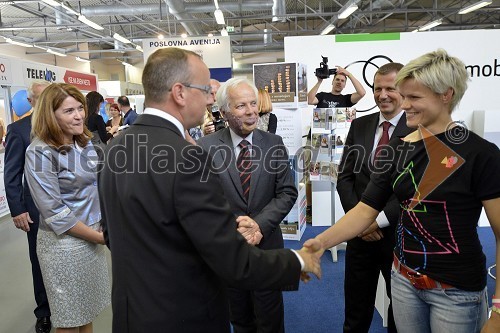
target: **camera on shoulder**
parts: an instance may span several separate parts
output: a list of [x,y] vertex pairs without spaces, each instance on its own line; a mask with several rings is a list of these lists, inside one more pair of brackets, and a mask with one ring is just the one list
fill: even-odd
[[323,61],[320,63],[320,67],[315,69],[315,74],[318,78],[322,79],[326,79],[327,78],[331,75],[335,75],[337,72],[337,68],[329,69],[327,62],[328,64],[328,57],[321,56]]
[[215,131],[218,131],[225,128],[225,121],[222,116],[219,110],[219,106],[217,104],[213,104],[211,110],[213,120],[214,128],[215,126]]

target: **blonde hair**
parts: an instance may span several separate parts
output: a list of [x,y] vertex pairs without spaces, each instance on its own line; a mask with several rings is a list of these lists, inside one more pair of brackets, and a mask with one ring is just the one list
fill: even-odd
[[258,109],[259,113],[268,113],[272,111],[272,104],[270,95],[267,90],[263,89],[258,89]]
[[[85,98],[81,92],[74,86],[64,83],[54,83],[45,88],[40,96],[34,111],[32,119],[32,135],[37,137],[42,141],[49,145],[54,147],[59,150],[67,151],[69,149],[64,141],[64,134],[58,123],[54,113],[62,104],[67,97],[72,97],[83,105],[86,114],[87,108]],[[83,134],[74,136],[74,140],[79,146],[84,147],[87,145],[89,140],[92,135],[85,125]]]
[[395,85],[398,86],[403,82],[409,79],[413,79],[417,82],[425,86],[437,94],[444,94],[450,87],[453,91],[453,96],[450,103],[450,111],[453,111],[460,101],[464,94],[467,88],[468,74],[466,70],[465,65],[460,59],[451,56],[443,49],[439,49],[425,54],[411,61],[400,70],[396,77]]

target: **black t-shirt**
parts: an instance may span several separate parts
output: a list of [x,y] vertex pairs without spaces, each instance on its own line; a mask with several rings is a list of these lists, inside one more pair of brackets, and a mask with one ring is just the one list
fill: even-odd
[[329,108],[346,107],[350,107],[354,105],[351,101],[351,94],[343,95],[335,95],[331,93],[324,92],[316,93],[316,97],[318,100],[317,108]]
[[103,119],[101,115],[95,113],[89,116],[87,121],[87,126],[90,131],[95,133],[96,131],[101,141],[101,142],[105,143],[107,142],[109,138],[107,134],[106,127],[106,126]]
[[[401,216],[397,227],[395,253],[402,263],[413,269],[434,279],[468,291],[480,291],[486,286],[486,274],[485,259],[476,229],[482,208],[482,201],[500,197],[500,152],[497,146],[464,129],[464,140],[457,140],[452,130],[427,139],[412,143],[404,142],[399,138],[391,140],[387,153],[388,159],[397,162],[379,163],[386,172],[373,172],[370,182],[362,197],[361,201],[377,210],[381,211],[393,191],[401,204]],[[426,180],[421,182],[423,175],[427,169]],[[451,175],[446,173],[455,170]],[[428,155],[433,156],[430,161]]]

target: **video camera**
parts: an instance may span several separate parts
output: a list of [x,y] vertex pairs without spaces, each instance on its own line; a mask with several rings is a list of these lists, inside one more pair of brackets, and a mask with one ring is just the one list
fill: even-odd
[[328,57],[321,56],[323,61],[320,63],[320,67],[315,69],[315,74],[318,78],[322,79],[326,79],[327,78],[331,75],[335,75],[337,72],[337,68],[329,69],[327,64],[328,62]]
[[215,128],[215,131],[218,131],[225,128],[225,121],[222,116],[219,110],[219,106],[217,104],[213,104],[211,110],[212,115],[213,119],[213,123]]

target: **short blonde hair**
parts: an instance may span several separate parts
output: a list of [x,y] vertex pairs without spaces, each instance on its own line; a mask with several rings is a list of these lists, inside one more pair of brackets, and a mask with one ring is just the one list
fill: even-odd
[[450,87],[453,91],[453,96],[450,105],[450,111],[453,111],[462,98],[467,88],[468,74],[466,70],[465,65],[460,59],[449,55],[444,49],[439,49],[425,54],[411,61],[400,70],[396,77],[396,86],[409,79],[413,79],[417,82],[425,86],[437,94],[444,94]]
[[267,90],[263,89],[258,89],[258,109],[259,113],[268,113],[272,111],[272,104],[271,100],[270,95]]
[[[83,105],[87,114],[87,108],[85,98],[81,92],[74,86],[64,83],[54,83],[45,88],[40,96],[34,111],[32,119],[32,135],[49,145],[59,150],[68,150],[64,140],[64,135],[62,130],[58,123],[54,113],[62,104],[67,97],[72,97]],[[73,137],[80,147],[86,147],[91,136],[91,132],[84,125],[84,133]]]

